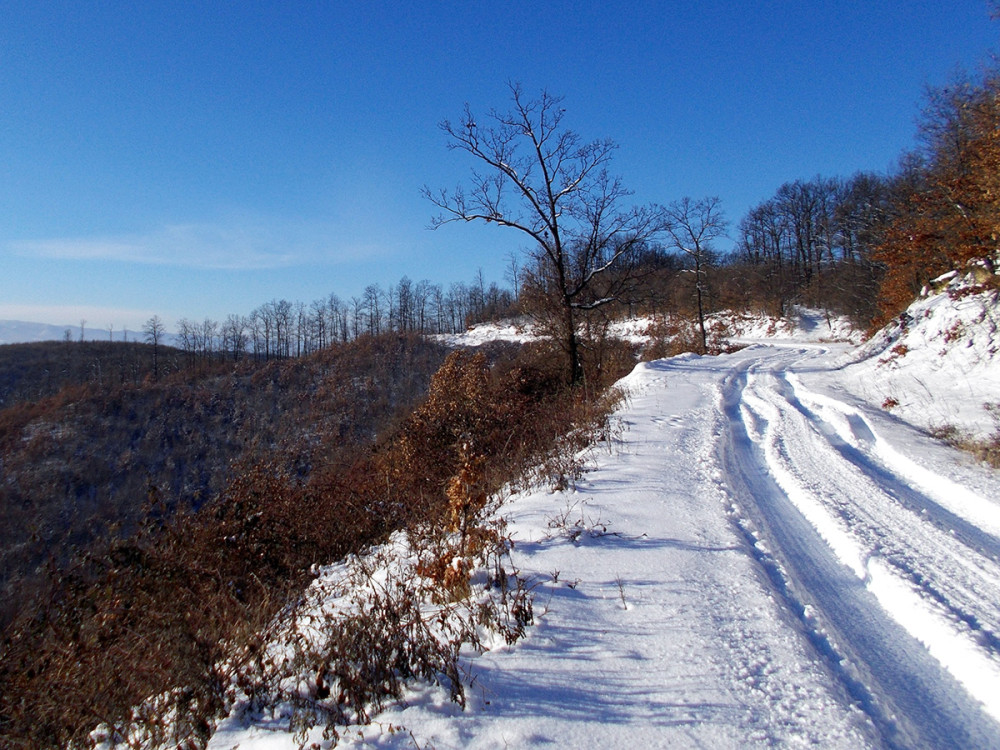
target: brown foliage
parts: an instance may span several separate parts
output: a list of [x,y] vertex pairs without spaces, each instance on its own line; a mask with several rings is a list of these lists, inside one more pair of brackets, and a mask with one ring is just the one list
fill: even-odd
[[249,645],[286,599],[306,581],[310,564],[336,558],[375,539],[381,528],[371,515],[338,504],[338,498],[318,497],[295,483],[277,464],[259,463],[240,469],[223,494],[200,512],[164,518],[159,499],[154,492],[140,533],[87,556],[68,569],[54,571],[44,597],[22,615],[5,634],[0,679],[4,699],[0,705],[0,735],[8,747],[49,747],[82,742],[97,724],[123,728],[133,721],[132,709],[145,699],[178,688],[166,705],[176,713],[171,732],[203,741],[207,736],[207,720],[225,706],[231,676],[240,664],[229,659],[234,649]]
[[[277,463],[285,474],[304,481],[319,464],[346,462],[337,456],[346,448],[369,444],[425,394],[429,379],[446,354],[443,348],[418,337],[386,336],[359,340],[295,360],[276,360],[263,364],[250,361],[168,375],[149,385],[69,385],[50,396],[0,410],[0,459],[4,476],[0,494],[0,627],[10,619],[24,596],[16,591],[49,554],[58,565],[67,562],[74,549],[82,549],[104,535],[128,535],[136,530],[146,489],[154,485],[163,498],[163,514],[199,508],[226,488],[235,467],[247,467],[262,459]],[[72,350],[84,352],[84,345],[70,344]]]
[[973,262],[984,264],[992,272],[1000,245],[1000,74],[992,72],[980,83],[964,81],[932,93],[922,129],[926,149],[899,181],[893,217],[875,258],[888,268],[881,289],[879,323],[884,323],[903,310],[930,280],[950,270],[967,270]]
[[[170,700],[182,725],[186,714],[203,719],[223,705],[229,651],[254,635],[305,579],[311,565],[336,558],[383,535],[386,524],[367,492],[332,492],[305,481],[316,466],[352,466],[358,450],[421,393],[442,350],[421,340],[390,337],[347,345],[300,360],[242,367],[224,376],[164,379],[144,387],[101,390],[78,385],[47,399],[0,412],[0,444],[5,472],[3,518],[8,549],[36,561],[41,547],[68,538],[77,542],[76,550],[58,548],[41,577],[21,582],[9,599],[0,650],[0,746],[50,747],[81,740],[99,723],[120,727],[130,721],[132,708],[152,696],[183,686]],[[87,517],[47,532],[46,508],[62,523],[65,505],[84,511],[75,493],[63,501],[68,488],[99,485],[103,461],[115,462],[107,475],[121,500],[98,507],[113,533],[87,541]],[[184,477],[186,465],[213,479],[194,510]],[[148,492],[150,499],[142,513],[127,507]],[[6,573],[19,570],[13,554],[5,559]],[[170,481],[157,481],[159,466]]]

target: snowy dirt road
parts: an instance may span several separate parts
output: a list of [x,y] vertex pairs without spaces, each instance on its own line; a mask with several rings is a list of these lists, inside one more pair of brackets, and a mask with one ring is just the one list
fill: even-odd
[[[623,383],[631,395],[620,412],[621,436],[593,450],[590,469],[572,490],[515,495],[504,509],[517,542],[513,559],[535,588],[535,623],[523,642],[466,658],[469,703],[464,711],[449,703],[443,688],[418,688],[367,726],[344,733],[339,747],[665,747],[984,748],[1000,746],[1000,486],[997,475],[845,391],[835,346],[797,344],[752,347],[721,357],[684,356],[642,364]],[[289,738],[231,723],[212,740],[212,748],[294,747]]]
[[[957,464],[955,457],[915,431],[835,390],[824,349],[793,348],[746,355],[722,381],[721,399],[727,427],[720,453],[727,483],[734,497],[733,517],[749,538],[762,537],[756,553],[790,612],[796,613],[816,649],[877,729],[880,740],[888,747],[991,747],[1000,741],[1000,639],[1000,539],[997,535],[997,487],[991,480]],[[965,484],[949,476],[957,471],[965,474]]]

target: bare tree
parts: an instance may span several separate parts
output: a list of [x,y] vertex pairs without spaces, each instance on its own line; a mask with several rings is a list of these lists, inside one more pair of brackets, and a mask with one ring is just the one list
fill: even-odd
[[430,281],[426,280],[421,280],[415,286],[413,303],[417,329],[421,334],[428,333],[427,310],[433,287]]
[[295,356],[298,357],[311,352],[311,344],[309,332],[308,316],[304,302],[296,302],[293,306],[291,313],[294,319]]
[[522,270],[520,266],[517,254],[511,251],[507,257],[507,264],[505,272],[505,277],[511,284],[513,288],[513,295],[515,303],[519,299],[520,293],[520,283],[522,275]]
[[448,148],[468,152],[485,171],[473,170],[468,188],[458,187],[454,192],[423,190],[423,195],[443,211],[431,221],[433,229],[454,221],[481,221],[515,229],[533,239],[532,251],[545,269],[547,298],[566,352],[571,383],[578,384],[583,378],[577,315],[615,300],[614,285],[606,284],[600,294],[592,294],[604,278],[612,278],[632,251],[660,230],[663,218],[659,206],[627,207],[622,203],[630,194],[618,179],[606,171],[617,145],[608,139],[585,142],[578,134],[563,127],[562,99],[543,92],[539,99],[527,100],[519,84],[509,84],[512,106],[508,112],[490,111],[487,124],[480,124],[467,105],[459,123],[444,121],[439,125],[449,138]]
[[331,293],[327,301],[329,322],[330,322],[330,342],[331,344],[338,340],[347,341],[349,337],[349,308],[335,293]]
[[272,301],[275,325],[275,345],[278,356],[287,358],[291,356],[291,338],[293,331],[293,305],[290,301],[283,299],[276,301]]
[[164,323],[158,315],[154,315],[145,322],[143,326],[143,331],[146,342],[152,346],[153,350],[153,374],[154,380],[158,379],[158,350],[164,334]]
[[[448,317],[447,302],[447,298],[441,285],[437,284],[431,288],[432,300],[435,318],[435,333],[442,333],[446,332],[446,326],[445,324]],[[453,332],[449,330],[447,332]]]
[[351,299],[353,338],[358,338],[362,333],[362,322],[364,318],[364,303],[362,299],[354,295]]
[[189,366],[193,365],[196,357],[197,349],[198,331],[197,324],[186,318],[182,318],[177,321],[177,337]]
[[407,276],[403,276],[400,280],[396,288],[396,306],[397,328],[400,332],[406,332],[414,329],[414,296],[413,283]]
[[206,317],[200,326],[199,337],[199,343],[202,356],[205,360],[211,359],[216,349],[216,342],[218,331],[218,323]]
[[247,345],[247,321],[244,317],[234,314],[230,314],[223,325],[222,331],[223,341],[223,351],[231,354],[234,361],[238,361],[244,353]]
[[370,284],[364,290],[364,302],[368,324],[368,334],[375,336],[381,333],[383,292],[379,284]]
[[313,341],[313,347],[317,349],[323,349],[327,347],[330,342],[330,331],[332,327],[329,315],[326,299],[317,299],[312,302],[307,322]]
[[668,221],[666,230],[670,237],[672,246],[686,254],[692,263],[695,283],[697,311],[703,354],[707,349],[707,336],[705,324],[704,297],[706,293],[705,273],[706,267],[710,265],[714,254],[713,241],[725,235],[728,223],[724,217],[719,197],[709,197],[694,201],[689,196],[672,203],[666,210]]

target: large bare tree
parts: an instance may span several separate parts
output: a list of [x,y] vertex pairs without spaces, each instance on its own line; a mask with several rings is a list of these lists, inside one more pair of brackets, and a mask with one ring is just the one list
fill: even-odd
[[630,194],[618,178],[608,174],[607,167],[617,146],[609,139],[586,141],[563,125],[562,99],[543,91],[538,99],[527,99],[519,85],[510,83],[511,108],[504,113],[493,109],[481,123],[467,105],[459,122],[444,121],[439,125],[448,137],[448,148],[469,153],[475,161],[470,182],[451,191],[424,189],[424,195],[443,211],[431,221],[433,229],[455,221],[479,221],[517,230],[531,238],[531,252],[544,282],[545,297],[568,357],[569,378],[574,385],[583,381],[583,370],[578,319],[581,312],[615,301],[628,275],[626,265],[633,250],[642,246],[663,228],[662,210],[657,205],[639,206],[625,205]]

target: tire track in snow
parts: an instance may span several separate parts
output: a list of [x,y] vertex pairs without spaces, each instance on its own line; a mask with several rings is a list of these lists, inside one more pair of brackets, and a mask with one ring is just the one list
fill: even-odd
[[[861,411],[843,402],[807,389],[794,373],[777,372],[779,390],[784,398],[820,430],[833,448],[909,508],[926,516],[937,525],[957,537],[970,547],[1000,561],[1000,507],[948,479],[936,475],[903,455],[881,436]],[[824,414],[831,411],[843,419],[833,420]]]
[[[934,504],[911,488],[902,478],[881,467],[876,480],[870,476],[873,463],[868,457],[837,451],[838,436],[830,437],[828,426],[800,404],[786,379],[786,358],[770,358],[766,363],[765,376],[756,378],[755,385],[743,394],[744,403],[772,413],[778,428],[763,443],[769,468],[797,507],[832,545],[840,560],[853,567],[891,615],[917,638],[983,703],[994,719],[1000,721],[1000,642],[995,631],[1000,620],[1000,568],[991,553],[997,544],[989,534],[977,533],[974,524],[956,516],[949,516],[979,543],[972,546],[957,539],[954,530],[918,510]],[[775,449],[797,454],[787,459]]]
[[[996,605],[1000,594],[1000,539],[976,525],[969,517],[989,521],[995,506],[961,487],[959,495],[967,504],[978,503],[981,507],[962,516],[939,504],[938,500],[915,489],[891,468],[913,464],[880,437],[865,417],[850,406],[807,390],[793,374],[775,372],[777,392],[822,434],[829,445],[856,470],[878,486],[888,502],[895,502],[913,516],[912,520],[919,525],[929,523],[948,537],[942,539],[938,533],[922,533],[927,542],[918,546],[925,555],[951,547],[954,551],[952,560],[913,560],[913,550],[901,550],[895,555],[888,555],[882,548],[883,561],[893,566],[897,575],[903,576],[944,609],[954,620],[964,623],[995,658],[1000,658],[1000,636],[993,630],[1000,625],[1000,608]],[[846,427],[854,435],[861,434],[856,443],[845,438],[843,425],[831,424],[823,415],[822,410],[814,411],[803,404],[804,400],[834,409],[846,417]],[[862,449],[863,444],[879,445],[878,454],[899,455],[901,460],[884,466]],[[955,563],[963,569],[946,577],[943,568],[952,570]],[[976,605],[984,602],[994,605],[987,610]],[[966,591],[954,591],[958,584],[964,584]],[[979,601],[962,602],[963,595]],[[954,546],[957,541],[963,548]]]
[[[721,397],[728,430],[721,447],[721,459],[737,504],[733,519],[763,565],[775,589],[799,619],[808,636],[855,701],[869,714],[886,747],[990,746],[997,739],[999,727],[912,634],[890,617],[868,585],[873,580],[862,554],[853,566],[841,560],[852,543],[849,535],[832,541],[839,549],[840,557],[818,530],[816,517],[810,522],[779,481],[764,449],[751,436],[760,437],[768,431],[768,416],[777,417],[777,407],[755,411],[746,406],[747,373],[756,363],[748,359],[724,380]],[[880,566],[874,567],[879,584],[885,583]],[[755,528],[763,536],[764,545],[755,539]],[[828,533],[831,525],[821,524]],[[812,512],[825,512],[822,506]]]

